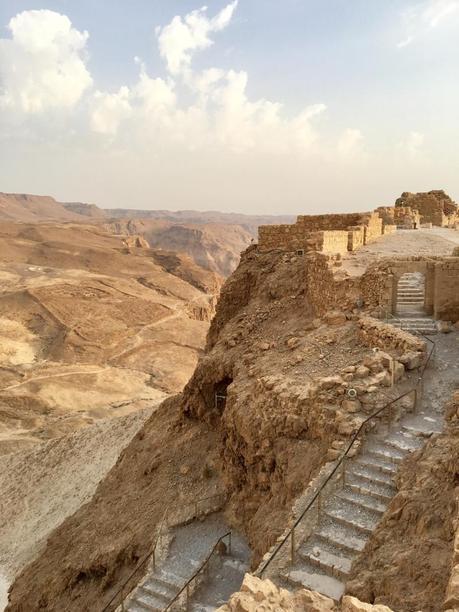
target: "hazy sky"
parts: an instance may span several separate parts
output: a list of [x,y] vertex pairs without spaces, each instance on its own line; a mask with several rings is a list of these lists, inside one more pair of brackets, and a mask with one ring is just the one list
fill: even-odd
[[207,6],[188,0],[0,0],[0,191],[50,194],[61,200],[94,202],[106,207],[186,209],[190,208],[257,213],[289,213],[362,210],[392,203],[401,192],[443,188],[459,200],[459,0],[266,0],[212,1]]

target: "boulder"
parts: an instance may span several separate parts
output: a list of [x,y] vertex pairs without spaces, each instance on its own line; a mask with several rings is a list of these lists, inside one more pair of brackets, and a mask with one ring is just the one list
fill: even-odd
[[359,366],[358,366],[355,372],[355,377],[358,378],[364,378],[368,377],[370,373],[370,369],[366,366],[365,365],[361,365]]
[[346,595],[342,598],[341,608],[342,612],[393,612],[390,608],[384,605],[377,604],[373,605],[368,603],[364,603],[354,597]]
[[320,388],[323,389],[327,389],[325,390],[331,389],[336,386],[340,385],[344,382],[342,378],[341,377],[336,375],[337,376],[331,376],[320,379],[319,384]]
[[399,359],[399,360],[408,370],[412,370],[418,368],[422,365],[423,361],[423,354],[418,352],[410,351],[403,354]]
[[442,321],[437,321],[437,330],[441,333],[449,333],[453,331],[452,321],[444,321],[440,320]]

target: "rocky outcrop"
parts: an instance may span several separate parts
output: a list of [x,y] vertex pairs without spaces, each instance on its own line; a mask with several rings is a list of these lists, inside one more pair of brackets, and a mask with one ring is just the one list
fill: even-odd
[[268,579],[262,580],[246,573],[240,592],[234,593],[226,605],[218,608],[217,612],[392,612],[387,606],[364,603],[352,596],[345,596],[340,604],[336,605],[333,600],[316,592],[305,589],[300,589],[293,593],[278,587]]

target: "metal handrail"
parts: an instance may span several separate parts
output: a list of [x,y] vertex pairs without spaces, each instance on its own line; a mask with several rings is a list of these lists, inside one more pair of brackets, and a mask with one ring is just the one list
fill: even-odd
[[112,597],[108,603],[104,607],[101,612],[107,612],[115,600],[121,595],[121,605],[136,586],[136,584],[131,587],[123,598],[123,593],[126,586],[132,579],[144,566],[150,559],[153,559],[153,566],[155,566],[155,557],[156,549],[162,534],[162,530],[170,505],[165,510],[158,528],[157,535],[153,544],[143,559],[135,568]]
[[358,429],[352,437],[346,449],[338,460],[337,460],[333,469],[328,475],[325,480],[317,490],[306,507],[289,530],[276,547],[264,564],[259,568],[255,574],[261,577],[276,556],[290,537],[291,539],[291,556],[293,562],[294,550],[294,532],[316,500],[320,503],[320,496],[325,487],[336,473],[347,457],[353,445],[369,421],[380,415],[384,411],[388,408],[391,408],[394,403],[413,393],[414,393],[414,406],[417,402],[418,388],[423,378],[426,366],[429,362],[435,347],[435,342],[429,339],[433,344],[416,385],[412,388],[386,404],[367,417],[360,425]]
[[186,609],[188,609],[189,591],[189,587],[191,583],[204,569],[207,565],[218,546],[225,538],[229,538],[229,552],[231,555],[231,544],[232,532],[230,531],[223,535],[217,540],[205,559],[198,569],[194,573],[186,582],[180,590],[168,604],[167,607],[165,607],[163,612],[166,612],[171,609],[172,605],[180,598],[184,591],[186,591],[186,596],[187,600]]
[[[149,551],[142,560],[131,573],[108,602],[101,612],[108,612],[108,611],[113,603],[119,596],[123,594],[126,586],[132,579],[145,565],[150,559],[153,559],[153,566],[155,569],[155,553],[162,534],[162,530],[170,511],[171,505],[168,505],[161,520],[156,538],[152,546]],[[205,497],[185,505],[184,507],[194,507],[196,516],[197,517],[198,505],[206,501],[227,495],[224,493],[218,493],[213,495]],[[124,595],[121,599],[121,604],[125,601],[130,594],[137,585],[136,582]]]

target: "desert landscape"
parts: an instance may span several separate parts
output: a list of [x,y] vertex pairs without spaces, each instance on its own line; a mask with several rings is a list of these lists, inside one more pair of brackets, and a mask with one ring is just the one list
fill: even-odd
[[1,0],[0,19],[0,612],[459,612],[459,183],[457,47],[459,0],[406,0],[387,3],[216,0],[207,7],[177,0],[33,1]]

